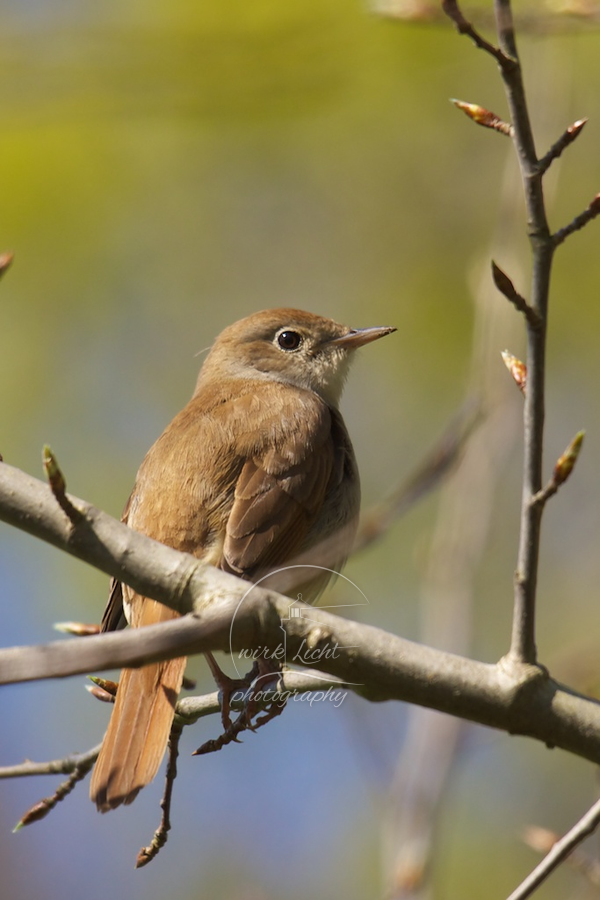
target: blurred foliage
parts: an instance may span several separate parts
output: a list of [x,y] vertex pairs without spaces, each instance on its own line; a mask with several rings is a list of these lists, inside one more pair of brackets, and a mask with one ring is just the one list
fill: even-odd
[[[360,461],[366,504],[376,500],[412,470],[462,401],[470,365],[474,284],[496,254],[502,266],[509,246],[516,286],[526,294],[528,267],[525,223],[503,235],[497,225],[500,202],[522,211],[519,193],[506,197],[504,171],[514,169],[508,140],[470,125],[448,102],[450,95],[507,114],[496,67],[443,23],[405,24],[376,16],[363,5],[339,0],[195,2],[154,0],[110,5],[7,2],[0,41],[2,116],[0,127],[0,248],[15,251],[15,264],[0,286],[0,450],[7,461],[41,476],[41,446],[51,444],[73,492],[118,515],[145,450],[192,391],[201,352],[224,325],[259,308],[294,304],[357,325],[396,324],[399,334],[364,352],[354,369],[343,406]],[[133,873],[133,859],[157,823],[157,785],[130,808],[101,820],[80,790],[45,822],[11,839],[7,832],[28,805],[51,789],[39,782],[3,784],[0,898],[204,896],[241,898],[378,896],[380,791],[385,795],[404,726],[401,706],[367,707],[357,701],[340,710],[290,710],[268,729],[210,760],[182,760],[170,844],[146,872]],[[561,247],[555,264],[549,354],[548,467],[580,427],[587,428],[586,445],[574,476],[548,509],[541,580],[540,635],[542,658],[568,680],[582,640],[597,630],[599,490],[595,463],[600,435],[598,329],[598,223]],[[468,747],[442,823],[443,844],[434,871],[439,896],[480,897],[483,880],[491,897],[515,885],[533,860],[516,838],[525,817],[561,831],[586,807],[593,779],[589,766],[500,735],[479,732]],[[530,35],[520,40],[539,148],[544,148],[578,117],[591,117],[585,131],[548,179],[552,227],[567,223],[598,191],[600,53],[595,30],[550,36]],[[4,644],[48,640],[52,621],[100,616],[107,579],[2,526],[0,598]],[[74,681],[2,692],[2,762],[58,756],[96,742],[106,717]],[[431,497],[347,570],[371,598],[367,620],[410,636],[418,635],[418,587],[436,505]],[[490,546],[478,579],[475,654],[496,659],[507,649],[519,497],[519,454],[513,454],[497,499]],[[499,381],[506,378],[499,351],[525,352],[511,311],[492,337]],[[570,878],[562,876],[539,897],[557,898]],[[50,865],[55,873],[51,883],[40,875]]]

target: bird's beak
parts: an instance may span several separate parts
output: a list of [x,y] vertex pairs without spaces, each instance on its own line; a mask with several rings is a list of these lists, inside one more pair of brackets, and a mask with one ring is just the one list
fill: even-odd
[[343,347],[349,349],[356,349],[380,338],[396,331],[396,327],[386,326],[368,327],[367,328],[352,330],[346,334],[331,340],[328,343]]

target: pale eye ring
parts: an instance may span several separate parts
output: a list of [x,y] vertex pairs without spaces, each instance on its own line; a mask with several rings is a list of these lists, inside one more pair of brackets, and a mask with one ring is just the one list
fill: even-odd
[[279,347],[286,352],[295,351],[302,345],[302,336],[296,331],[289,329],[285,329],[277,335],[276,340]]

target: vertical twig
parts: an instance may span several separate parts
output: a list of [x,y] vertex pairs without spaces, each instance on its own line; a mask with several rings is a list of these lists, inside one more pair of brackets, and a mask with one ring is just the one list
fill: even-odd
[[528,382],[524,411],[524,455],[520,534],[515,586],[513,625],[509,658],[518,663],[535,664],[537,659],[535,640],[535,607],[541,526],[543,507],[532,502],[533,498],[542,488],[543,441],[545,409],[545,351],[549,286],[554,247],[547,220],[542,183],[542,172],[539,165],[529,116],[516,44],[510,0],[495,0],[495,13],[500,47],[507,60],[500,65],[513,126],[513,139],[518,158],[526,202],[528,234],[531,246],[533,263],[530,304],[537,317],[537,325],[526,319],[528,353],[527,358]]
[[538,160],[528,111],[516,41],[510,0],[494,0],[494,12],[499,42],[498,48],[483,38],[464,17],[458,6],[458,0],[443,0],[443,9],[455,24],[459,32],[471,38],[477,46],[496,60],[503,80],[511,116],[510,134],[517,154],[527,209],[527,227],[532,253],[532,272],[531,297],[526,321],[528,352],[527,361],[528,381],[524,412],[524,450],[523,481],[518,558],[514,584],[514,605],[511,644],[507,658],[512,663],[535,665],[537,660],[535,640],[535,608],[541,525],[543,505],[532,501],[542,489],[542,466],[543,456],[545,353],[549,284],[555,242],[548,228],[542,183],[544,169]]

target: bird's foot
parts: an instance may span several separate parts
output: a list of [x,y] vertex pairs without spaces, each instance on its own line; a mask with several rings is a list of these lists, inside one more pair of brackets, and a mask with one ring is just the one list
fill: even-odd
[[[218,738],[207,741],[192,754],[199,755],[217,751],[233,741],[240,743],[238,736],[241,732],[248,730],[255,731],[282,713],[286,703],[286,696],[277,696],[277,685],[281,670],[279,666],[274,667],[263,660],[255,664],[250,672],[243,679],[232,679],[221,670],[211,654],[206,654],[211,671],[221,691],[221,715],[224,732]],[[233,722],[230,716],[232,699],[236,701],[243,700],[243,708]],[[272,700],[265,700],[263,695],[275,691],[276,695]],[[262,715],[257,715],[261,710],[265,710]]]

